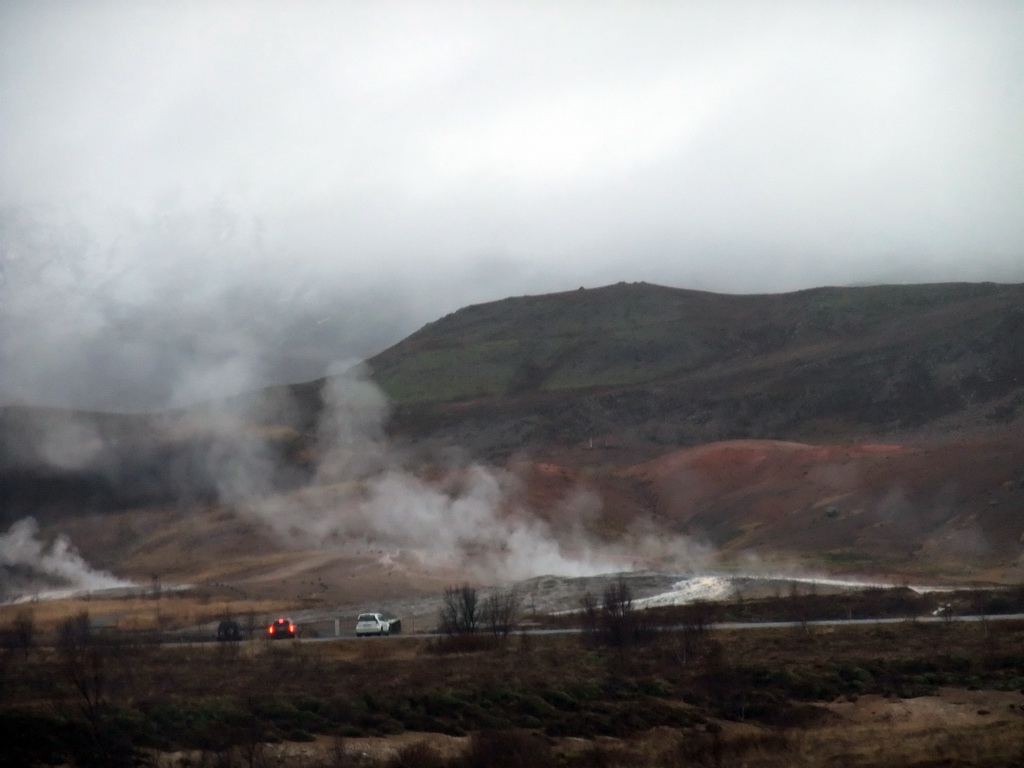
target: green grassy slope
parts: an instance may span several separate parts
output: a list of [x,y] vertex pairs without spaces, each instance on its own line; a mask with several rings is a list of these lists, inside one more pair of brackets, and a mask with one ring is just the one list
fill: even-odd
[[518,297],[467,307],[432,323],[370,361],[375,379],[396,404],[431,403],[536,392],[627,386],[672,379],[698,371],[761,359],[775,366],[780,354],[816,359],[827,346],[851,345],[903,335],[932,335],[968,322],[981,322],[970,334],[994,329],[1015,307],[1018,326],[1024,304],[1024,287],[989,284],[950,284],[813,289],[789,294],[734,296],[640,284],[625,284],[539,296]]

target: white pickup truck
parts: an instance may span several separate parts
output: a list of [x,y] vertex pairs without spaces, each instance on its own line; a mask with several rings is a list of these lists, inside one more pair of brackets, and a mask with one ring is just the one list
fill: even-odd
[[393,617],[388,617],[382,613],[363,613],[358,616],[356,626],[356,635],[359,637],[370,635],[376,635],[380,636],[394,634],[398,634],[401,630],[401,620]]

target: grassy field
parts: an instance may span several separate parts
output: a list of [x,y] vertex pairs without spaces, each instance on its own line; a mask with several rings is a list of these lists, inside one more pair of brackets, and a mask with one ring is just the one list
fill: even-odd
[[152,642],[152,636],[119,630],[97,631],[82,616],[65,623],[56,634],[21,632],[36,619],[24,613],[7,620],[0,673],[0,726],[7,764],[135,765],[156,762],[166,765],[614,766],[1021,765],[1024,754],[1024,623],[1012,620],[965,623],[901,623],[825,628],[804,625],[778,630],[725,630],[693,621],[676,631],[644,632],[614,643],[594,631],[580,635],[409,637],[309,643],[289,641],[180,645]]

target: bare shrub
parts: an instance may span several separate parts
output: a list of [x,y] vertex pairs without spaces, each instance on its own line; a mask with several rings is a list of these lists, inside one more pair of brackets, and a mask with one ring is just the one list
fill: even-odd
[[356,750],[348,748],[344,737],[336,736],[331,743],[323,768],[369,768],[380,765],[369,756]]
[[720,727],[710,723],[703,732],[699,731],[687,733],[680,742],[677,751],[677,756],[684,765],[710,765],[717,766],[738,764],[751,757],[759,757],[765,760],[789,756],[793,749],[792,741],[786,734],[778,731],[770,731],[750,733],[739,733],[727,738],[723,734]]
[[215,750],[202,750],[199,754],[194,763],[189,764],[195,768],[241,768],[241,764],[239,760],[239,756],[234,749],[230,748]]
[[508,590],[496,590],[490,593],[484,601],[482,611],[483,623],[494,636],[507,637],[517,626],[523,598],[517,589],[513,588]]
[[616,647],[622,647],[632,644],[637,626],[637,614],[633,606],[633,598],[632,591],[625,579],[620,577],[617,581],[607,586],[603,594],[602,603],[602,619],[603,627],[608,643]]
[[533,637],[531,634],[524,632],[519,635],[518,648],[518,652],[524,655],[528,656],[533,653],[534,647],[534,642]]
[[398,754],[387,763],[387,768],[445,768],[448,764],[437,749],[425,741],[421,741],[406,745],[399,749]]
[[216,648],[215,657],[220,664],[230,665],[236,663],[241,656],[241,649],[237,643],[219,643]]
[[107,768],[114,768],[144,765],[148,758],[131,743],[130,738],[114,717],[110,699],[112,662],[125,656],[115,645],[98,636],[92,629],[88,612],[82,612],[62,622],[59,628],[54,673],[72,693],[85,724],[84,738],[76,740],[72,746],[73,764],[85,768],[92,766]]
[[440,629],[444,634],[471,634],[477,632],[479,621],[479,598],[477,590],[468,584],[464,584],[460,587],[447,587],[445,591],[439,617]]
[[709,634],[715,615],[714,606],[707,602],[699,600],[682,607],[681,616],[681,624],[679,629],[681,640],[681,663],[685,665],[698,656]]
[[22,610],[14,618],[9,625],[0,630],[0,693],[1,695],[15,656],[19,652],[27,663],[30,648],[34,645],[35,625],[34,616],[30,610]]
[[575,768],[612,768],[616,766],[633,764],[621,755],[616,754],[614,749],[608,745],[594,742],[589,744],[586,748],[574,756],[572,764]]
[[245,637],[250,640],[255,636],[257,625],[255,611],[250,610],[245,613],[244,621]]
[[30,650],[33,646],[36,632],[35,618],[33,613],[29,608],[18,612],[7,629],[3,634],[5,647],[9,647],[13,650],[20,651],[26,659]]
[[546,768],[554,764],[553,750],[547,740],[542,736],[533,732],[518,730],[485,730],[472,733],[467,751],[461,764],[465,768]]
[[632,590],[624,578],[620,577],[617,581],[610,584],[604,590],[600,603],[588,592],[581,601],[583,612],[583,639],[588,642],[598,642],[620,649],[651,640],[654,636],[654,630],[634,606]]
[[268,768],[272,763],[261,729],[257,727],[242,729],[240,743],[235,746],[233,751],[237,754],[242,765],[248,768]]
[[599,641],[600,619],[600,614],[597,600],[593,594],[588,591],[581,599],[580,603],[582,611],[582,636],[586,644],[595,644]]
[[58,641],[57,650],[61,675],[79,697],[79,706],[89,722],[98,720],[100,712],[106,701],[107,668],[109,659],[105,648],[93,634],[88,612],[82,612],[62,622],[58,630]]

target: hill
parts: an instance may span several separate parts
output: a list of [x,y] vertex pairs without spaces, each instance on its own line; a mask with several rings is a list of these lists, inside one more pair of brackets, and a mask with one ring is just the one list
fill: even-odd
[[844,441],[929,427],[955,431],[979,425],[1012,421],[1024,408],[1024,285],[956,284],[817,289],[778,295],[730,296],[637,284],[620,284],[598,289],[512,299],[465,308],[427,326],[369,361],[374,377],[396,405],[391,428],[416,440],[431,436],[461,444],[495,459],[530,446],[597,440],[629,441],[639,445],[669,447],[740,438]]
[[[361,545],[352,558],[309,558],[283,570],[289,579],[339,583],[356,564],[373,580],[404,567],[404,589],[433,582],[413,564],[378,554],[415,548],[422,540],[461,550],[446,562],[457,571],[473,551],[529,534],[529,546],[553,547],[559,557],[595,548],[622,556],[627,542],[636,563],[653,554],[637,544],[653,534],[735,559],[757,554],[836,570],[1019,579],[1024,573],[1024,285],[956,284],[824,288],[777,295],[731,296],[639,284],[619,284],[596,289],[514,298],[465,308],[438,320],[367,361],[370,382],[355,375],[266,390],[188,410],[144,415],[89,414],[30,408],[0,409],[0,512],[4,528],[31,514],[49,537],[67,530],[88,561],[131,578],[146,578],[153,562],[178,579],[257,579],[261,561],[282,585],[281,552]],[[436,535],[468,515],[478,516],[463,537]],[[425,508],[445,517],[412,529],[407,521]],[[476,461],[488,465],[486,483],[466,468]],[[501,573],[524,573],[503,560]]]

